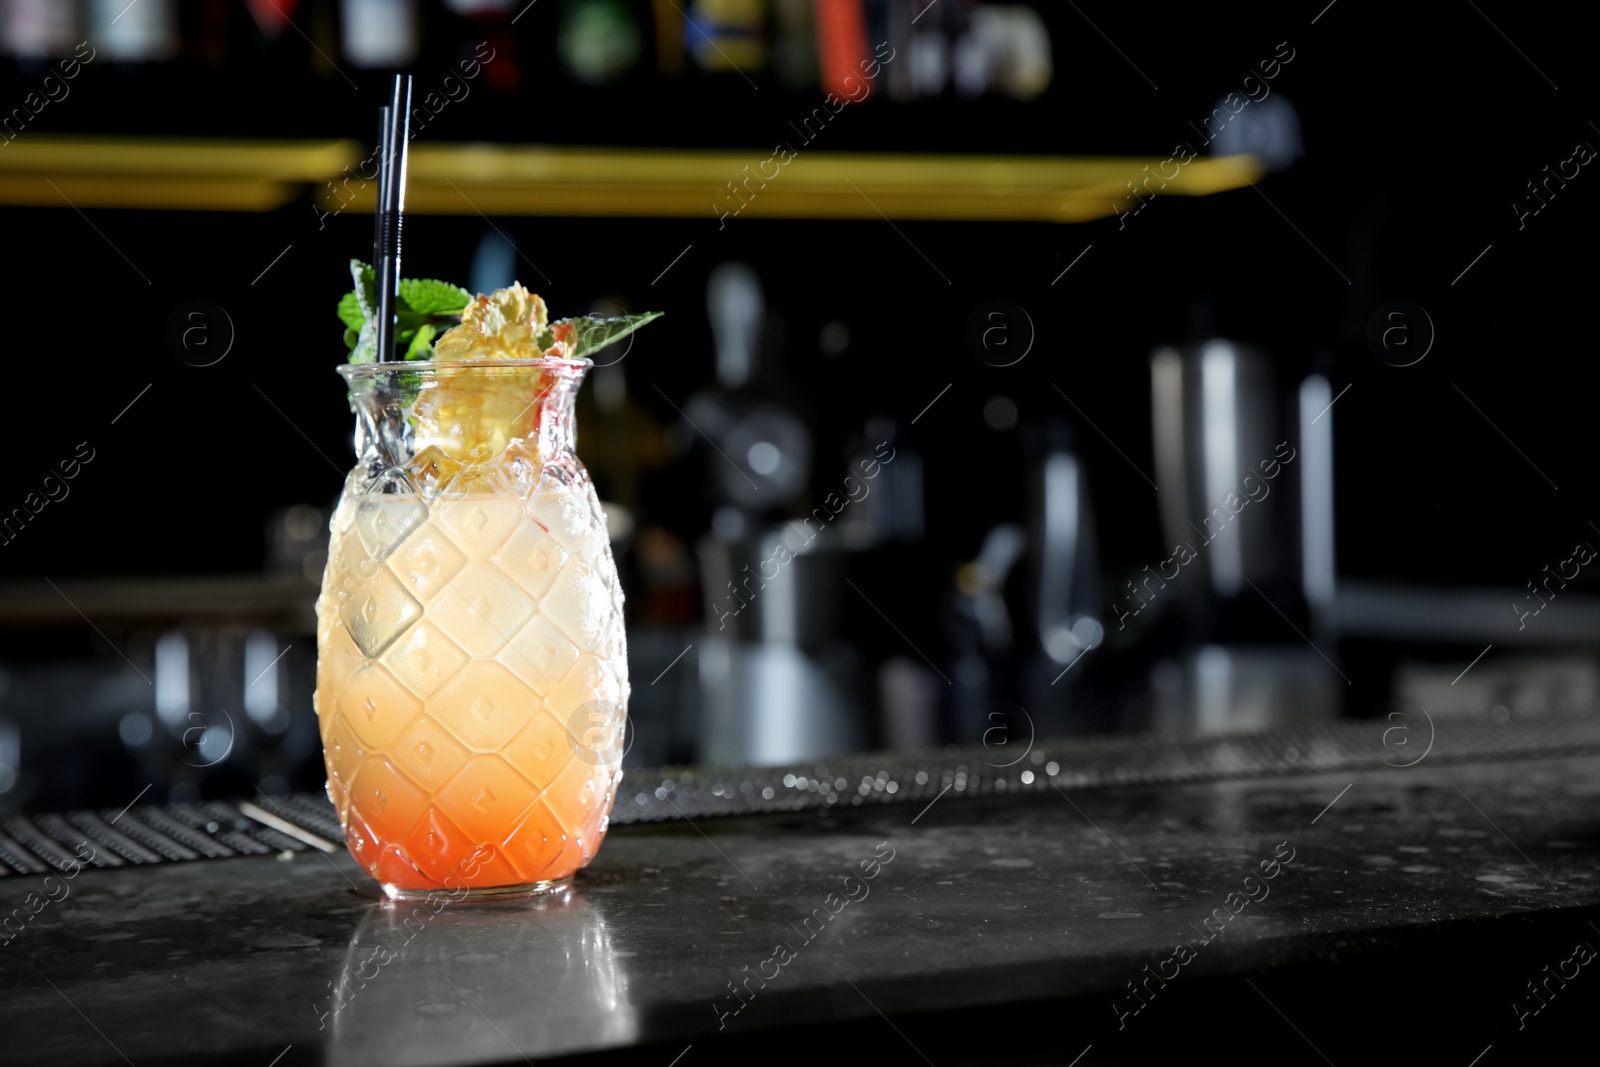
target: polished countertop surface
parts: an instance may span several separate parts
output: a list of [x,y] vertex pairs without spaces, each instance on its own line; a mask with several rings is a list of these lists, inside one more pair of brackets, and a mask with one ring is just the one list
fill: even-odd
[[[876,1051],[898,1062],[1140,1062],[1148,1050],[1187,1047],[1184,1027],[1231,1027],[1237,1040],[1292,1062],[1345,1062],[1381,1029],[1386,1047],[1433,1062],[1517,1062],[1509,1048],[1575,1023],[1600,986],[1573,944],[1600,940],[1600,756],[1574,756],[1089,789],[1062,781],[1032,794],[681,820],[618,826],[569,892],[522,903],[390,905],[346,856],[315,853],[88,871],[45,888],[41,875],[0,879],[10,920],[0,947],[0,1063],[395,1064],[638,1062],[685,1067],[782,1051]],[[1546,982],[1538,1003],[1523,988],[1530,979]]]

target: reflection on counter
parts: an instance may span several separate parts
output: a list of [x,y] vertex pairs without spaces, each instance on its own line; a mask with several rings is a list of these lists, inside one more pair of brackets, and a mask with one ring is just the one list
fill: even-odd
[[[570,887],[530,900],[454,905],[446,892],[427,902],[371,904],[352,933],[342,964],[311,1006],[330,1033],[328,1064],[391,1064],[500,1061],[521,1055],[518,1045],[552,1052],[626,1045],[637,1037],[638,1021],[630,997],[626,955],[617,951],[600,903]],[[486,973],[516,976],[486,987],[474,979]],[[462,952],[463,931],[470,931],[478,951]]]

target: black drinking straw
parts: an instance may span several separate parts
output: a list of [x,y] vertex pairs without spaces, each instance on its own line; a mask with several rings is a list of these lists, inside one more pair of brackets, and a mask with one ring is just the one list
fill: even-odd
[[411,80],[409,75],[395,75],[392,101],[388,108],[385,128],[387,140],[380,162],[379,247],[375,265],[379,320],[377,357],[381,362],[395,359],[396,307],[401,253],[401,225],[404,202],[408,150]]
[[380,107],[380,122],[376,155],[379,161],[379,167],[376,175],[377,183],[376,201],[374,211],[374,238],[372,255],[370,261],[375,272],[383,254],[384,216],[383,207],[387,199],[386,187],[389,170],[387,159],[390,153],[389,131],[390,109],[388,105]]

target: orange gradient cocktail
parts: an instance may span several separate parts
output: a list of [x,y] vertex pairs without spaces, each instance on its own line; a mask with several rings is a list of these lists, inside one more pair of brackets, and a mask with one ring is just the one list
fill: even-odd
[[544,357],[365,363],[341,367],[357,410],[357,461],[332,519],[329,558],[317,610],[319,663],[315,701],[325,750],[329,793],[345,829],[350,852],[392,898],[443,890],[492,894],[539,892],[557,886],[593,858],[605,834],[618,780],[629,685],[620,590],[598,499],[574,449],[572,405],[588,360]]

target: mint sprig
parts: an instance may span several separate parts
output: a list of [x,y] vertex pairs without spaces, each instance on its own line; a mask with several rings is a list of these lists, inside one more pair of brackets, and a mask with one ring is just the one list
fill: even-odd
[[576,336],[571,358],[585,358],[633,333],[647,324],[661,317],[664,312],[647,312],[638,314],[605,317],[585,316],[560,320],[549,325],[535,340],[541,348],[548,348],[554,341],[556,328],[564,324],[575,326]]
[[[472,299],[470,294],[460,287],[437,279],[400,279],[396,304],[398,346],[404,349],[406,360],[427,360],[433,357],[432,343],[442,326],[455,323]],[[344,337],[353,364],[377,361],[377,299],[375,277],[372,266],[352,258],[350,266],[355,288],[341,297],[336,315],[347,328]]]

